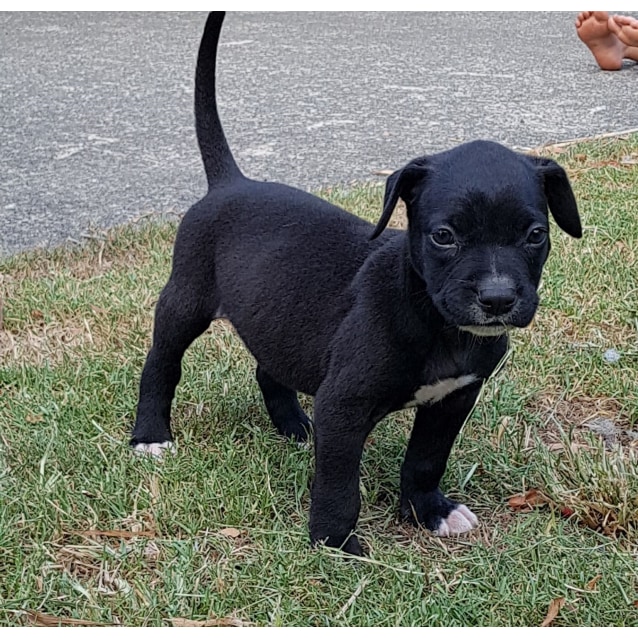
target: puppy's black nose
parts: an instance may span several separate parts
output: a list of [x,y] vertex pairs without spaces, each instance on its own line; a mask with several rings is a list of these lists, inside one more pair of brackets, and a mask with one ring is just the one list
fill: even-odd
[[490,283],[479,288],[478,293],[478,301],[481,308],[485,313],[494,316],[502,315],[510,311],[515,304],[517,299],[515,289],[510,286],[504,285],[498,285]]

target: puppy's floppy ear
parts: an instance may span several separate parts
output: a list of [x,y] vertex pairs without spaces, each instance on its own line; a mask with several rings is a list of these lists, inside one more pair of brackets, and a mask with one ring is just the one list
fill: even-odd
[[573,237],[578,238],[582,237],[582,229],[576,201],[569,180],[565,171],[561,166],[551,159],[536,157],[532,157],[534,162],[544,181],[544,189],[549,209],[558,225],[562,230]]
[[378,237],[386,227],[400,197],[405,200],[408,192],[418,179],[425,176],[428,172],[427,163],[427,158],[424,157],[414,160],[401,169],[397,170],[388,177],[385,190],[383,210],[380,218],[370,239],[372,240]]

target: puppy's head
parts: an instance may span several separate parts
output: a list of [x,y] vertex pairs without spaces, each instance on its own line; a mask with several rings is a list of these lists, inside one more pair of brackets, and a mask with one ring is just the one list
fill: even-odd
[[542,270],[550,249],[548,208],[560,228],[573,237],[580,237],[582,233],[576,202],[565,171],[552,160],[515,153],[496,143],[476,141],[430,157],[417,158],[388,178],[382,215],[373,235],[373,239],[383,231],[399,198],[405,202],[408,216],[409,255],[413,267],[425,283],[430,297],[444,319],[463,330],[482,336],[496,336],[510,327],[525,327],[532,320],[538,304],[537,290]]

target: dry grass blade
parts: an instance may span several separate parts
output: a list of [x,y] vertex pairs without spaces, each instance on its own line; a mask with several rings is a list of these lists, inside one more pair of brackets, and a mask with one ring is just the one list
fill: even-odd
[[589,142],[606,139],[624,137],[638,132],[638,127],[625,130],[605,133],[591,136],[579,137],[539,146],[530,149],[532,152],[543,153],[550,151],[554,151],[570,147],[580,143]]
[[156,535],[154,531],[138,531],[116,530],[88,530],[84,531],[78,530],[72,530],[67,533],[85,537],[109,537],[130,539],[136,537],[155,538]]
[[359,584],[354,592],[347,601],[342,607],[336,615],[334,619],[337,619],[344,615],[350,607],[351,607],[362,592],[368,581],[365,577]]
[[233,616],[219,618],[215,617],[200,621],[184,618],[177,617],[168,619],[173,627],[241,627],[252,626],[252,624],[241,620]]
[[26,610],[25,613],[28,624],[33,626],[46,627],[73,626],[108,626],[103,623],[96,622],[84,619],[80,619],[55,616],[32,610]]

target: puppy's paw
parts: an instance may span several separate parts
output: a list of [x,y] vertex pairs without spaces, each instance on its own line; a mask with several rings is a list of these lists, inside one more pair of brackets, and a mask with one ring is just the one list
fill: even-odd
[[132,447],[134,452],[141,455],[153,457],[160,459],[168,452],[176,455],[176,449],[175,444],[171,441],[166,441],[159,443],[138,443]]
[[470,531],[478,526],[478,519],[472,511],[464,505],[459,505],[449,513],[446,518],[442,519],[436,529],[432,530],[435,535],[444,537],[451,536],[457,536]]

